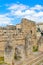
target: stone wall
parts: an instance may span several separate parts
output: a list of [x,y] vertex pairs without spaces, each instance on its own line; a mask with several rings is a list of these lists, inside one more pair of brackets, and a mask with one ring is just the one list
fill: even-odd
[[[5,47],[6,47],[6,44],[9,44],[7,43],[9,41],[9,43],[13,47],[13,52],[12,52],[13,53],[10,59],[8,58],[10,54],[8,54],[8,57],[7,56],[6,54],[4,54],[5,60],[6,60],[6,62],[9,62],[9,60],[11,60],[12,57],[13,57],[13,55],[15,55],[15,48],[16,48],[16,46],[18,47],[19,46],[21,51],[23,51],[23,49],[21,50],[22,46],[25,46],[26,47],[26,44],[28,46],[28,49],[33,46],[32,45],[37,45],[37,39],[36,39],[36,25],[35,22],[26,19],[22,19],[21,23],[15,26],[11,26],[11,25],[5,27],[0,27],[0,50],[3,50],[5,52]],[[21,55],[23,55],[20,57],[25,58],[23,57],[24,56],[24,53],[23,52],[21,52]],[[19,45],[22,45],[21,47]],[[29,45],[31,46],[29,47]],[[28,50],[30,52],[30,50]],[[29,37],[29,36],[31,36]],[[30,42],[32,42],[30,43]],[[19,48],[18,48],[19,49]],[[27,52],[28,53],[28,52]],[[7,60],[6,59],[7,59]]]

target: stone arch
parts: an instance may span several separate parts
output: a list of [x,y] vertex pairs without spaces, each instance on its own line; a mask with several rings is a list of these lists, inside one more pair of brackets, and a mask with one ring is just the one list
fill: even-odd
[[24,50],[24,45],[20,44],[18,45],[16,45],[15,50],[15,59],[18,60],[24,60],[24,55],[25,57]]
[[27,57],[30,53],[31,54],[32,49],[31,51],[32,45],[31,34],[29,32],[26,36],[25,41],[25,48],[26,52],[25,50]]
[[5,46],[4,55],[4,61],[11,65],[12,63],[13,58],[14,60],[14,52],[13,48],[8,41]]
[[9,42],[8,40],[7,43],[5,45],[5,54],[10,54],[12,52],[13,48]]

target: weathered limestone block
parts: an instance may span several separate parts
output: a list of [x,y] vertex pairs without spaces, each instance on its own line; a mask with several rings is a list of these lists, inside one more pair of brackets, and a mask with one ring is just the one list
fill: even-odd
[[25,39],[25,52],[27,57],[30,56],[28,55],[32,53],[32,45],[31,34],[28,34]]
[[43,36],[40,36],[40,37],[38,41],[38,46],[40,51],[43,51]]
[[12,65],[12,61],[14,58],[14,51],[12,46],[8,43],[7,45],[6,43],[4,54],[4,61],[9,64]]
[[15,48],[15,59],[18,60],[24,60],[25,58],[25,51],[24,46],[20,44],[21,45],[17,45]]

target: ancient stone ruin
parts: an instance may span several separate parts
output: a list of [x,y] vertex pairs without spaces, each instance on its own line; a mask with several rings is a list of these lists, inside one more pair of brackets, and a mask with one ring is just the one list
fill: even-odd
[[17,59],[21,60],[25,59],[26,55],[28,58],[29,54],[33,53],[32,52],[32,47],[36,45],[37,47],[37,42],[36,29],[36,25],[34,21],[31,21],[23,18],[20,24],[15,25],[17,26],[9,25],[5,27],[0,27],[0,50],[3,51],[3,54],[5,62],[10,63],[11,64],[13,60],[17,60],[15,59],[19,60]]

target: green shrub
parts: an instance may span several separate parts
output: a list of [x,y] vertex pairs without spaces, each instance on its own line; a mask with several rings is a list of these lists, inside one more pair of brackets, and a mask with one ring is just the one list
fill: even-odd
[[6,64],[7,65],[11,65],[9,64],[8,64],[3,61],[1,63],[0,61],[0,65]]
[[21,56],[17,56],[15,53],[14,59],[16,60],[20,60],[21,58]]
[[0,61],[4,61],[4,57],[0,57]]
[[33,46],[33,52],[37,52],[38,50],[38,46]]

